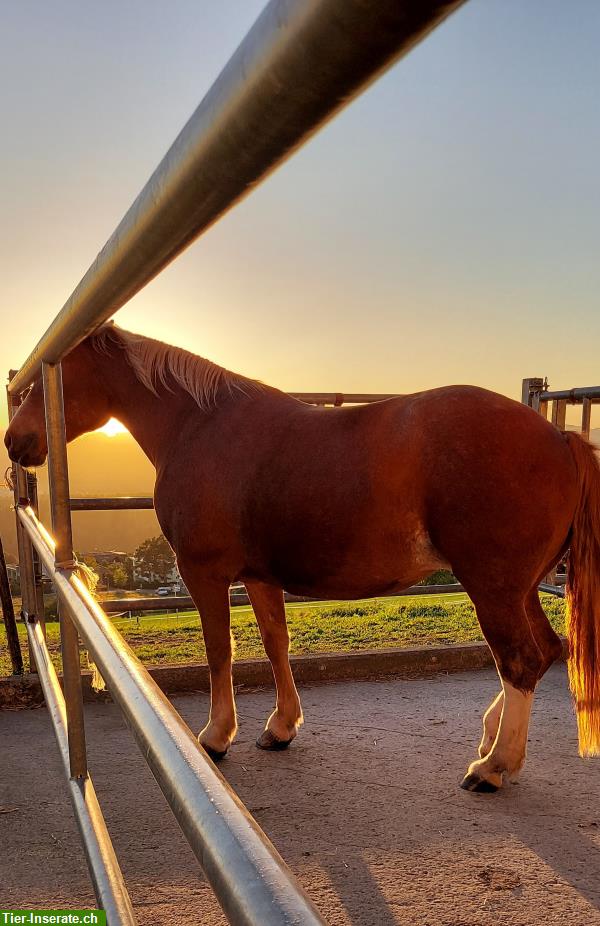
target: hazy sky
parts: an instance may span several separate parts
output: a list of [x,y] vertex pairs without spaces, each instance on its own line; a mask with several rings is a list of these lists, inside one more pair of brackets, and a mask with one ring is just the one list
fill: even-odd
[[[211,230],[118,314],[119,324],[190,348],[220,363],[286,389],[405,392],[452,382],[477,383],[517,397],[522,376],[547,375],[555,387],[600,383],[600,179],[600,2],[593,0],[472,0]],[[1,369],[20,364],[66,299],[263,6],[263,0],[105,0],[101,4],[87,0],[0,0],[1,248]]]

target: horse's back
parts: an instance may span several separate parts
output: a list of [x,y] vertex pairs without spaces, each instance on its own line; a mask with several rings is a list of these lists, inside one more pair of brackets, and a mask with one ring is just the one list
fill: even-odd
[[[191,427],[184,445],[189,487],[185,502],[187,523],[178,527],[204,550],[208,543],[235,551],[244,573],[279,583],[290,590],[366,594],[410,584],[467,550],[470,557],[495,547],[518,548],[538,541],[539,533],[566,534],[574,505],[574,467],[563,435],[528,408],[497,394],[470,386],[450,386],[361,406],[324,409],[306,405],[274,390],[227,406]],[[167,473],[161,509],[169,508],[168,484],[181,484],[181,477]]]

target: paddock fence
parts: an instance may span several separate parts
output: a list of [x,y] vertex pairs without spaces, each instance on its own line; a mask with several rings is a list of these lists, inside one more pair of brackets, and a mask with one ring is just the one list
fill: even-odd
[[[563,390],[550,390],[547,378],[532,377],[522,380],[522,402],[530,407],[562,430],[566,430],[566,415],[568,406],[581,406],[581,422],[580,429],[583,436],[590,439],[592,406],[600,403],[600,386],[577,387]],[[539,586],[541,590],[560,597],[565,597],[564,584],[554,569]]]
[[[462,4],[460,0],[271,0],[187,123],[86,274],[19,370],[12,375],[8,386],[9,420],[16,413],[24,391],[41,372],[44,387],[52,534],[39,522],[35,481],[18,465],[13,472],[24,621],[64,766],[97,900],[111,926],[136,923],[135,913],[104,822],[88,770],[79,660],[79,636],[83,640],[127,722],[230,923],[246,926],[323,923],[319,913],[269,841],[198,744],[194,736],[114,628],[79,576],[73,552],[61,366],[61,360],[80,342],[111,317],[192,242],[326,122]],[[49,658],[43,625],[42,569],[50,576],[59,598],[64,696]]]
[[581,406],[581,433],[589,439],[591,426],[591,412],[594,404],[600,404],[600,386],[577,387],[570,389],[554,391],[549,389],[547,378],[537,378],[523,379],[522,392],[522,401],[561,429],[566,429],[566,412],[569,405]]

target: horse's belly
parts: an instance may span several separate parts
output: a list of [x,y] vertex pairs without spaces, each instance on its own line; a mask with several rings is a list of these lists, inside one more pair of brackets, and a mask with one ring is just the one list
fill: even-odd
[[438,569],[448,568],[448,564],[434,548],[426,531],[419,526],[409,534],[402,537],[397,543],[385,544],[370,543],[368,539],[345,548],[341,556],[336,556],[335,551],[320,550],[313,556],[285,557],[279,556],[272,578],[289,593],[309,596],[348,599],[381,595],[401,590],[417,583]]

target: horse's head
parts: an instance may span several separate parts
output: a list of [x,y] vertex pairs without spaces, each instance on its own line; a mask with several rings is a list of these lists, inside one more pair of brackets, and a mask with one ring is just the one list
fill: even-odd
[[[108,393],[104,379],[99,367],[99,356],[88,338],[75,348],[62,362],[63,387],[67,441],[71,441],[82,434],[103,426],[110,417]],[[10,459],[24,466],[40,466],[45,462],[47,451],[42,377],[40,372],[9,425],[5,435],[5,443]]]

